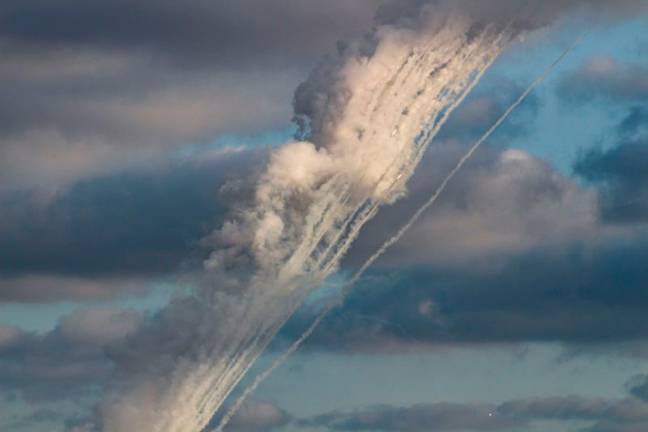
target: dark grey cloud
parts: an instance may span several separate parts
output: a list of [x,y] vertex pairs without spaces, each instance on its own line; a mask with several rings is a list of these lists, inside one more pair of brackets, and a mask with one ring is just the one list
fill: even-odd
[[476,405],[452,403],[440,403],[436,404],[423,404],[402,408],[390,406],[378,406],[349,413],[335,412],[322,415],[303,421],[302,425],[324,427],[330,430],[343,431],[389,431],[412,432],[426,432],[432,430],[440,432],[453,431],[498,431],[507,430],[511,428],[525,426],[527,422],[513,417],[493,415],[496,407],[492,405]]
[[648,402],[648,375],[641,375],[633,377],[627,384],[628,391],[632,396],[644,401]]
[[31,431],[49,427],[52,425],[61,423],[66,418],[65,414],[51,408],[41,408],[33,410],[30,414],[22,416],[15,416],[7,422],[3,422],[3,427],[8,430],[13,431]]
[[4,200],[4,216],[0,238],[0,260],[3,264],[2,272],[15,273],[52,273],[75,274],[82,272],[89,274],[118,271],[126,273],[135,272],[158,271],[178,265],[180,260],[190,254],[191,241],[196,242],[207,233],[206,228],[222,211],[216,199],[219,185],[223,182],[221,169],[226,167],[210,165],[194,171],[188,167],[149,174],[129,173],[80,181],[49,202],[41,203],[28,194]]
[[648,131],[648,106],[636,105],[638,106],[631,107],[628,113],[620,123],[617,128],[617,132],[620,137],[627,139],[631,139],[639,137]]
[[628,109],[627,113],[617,126],[612,142],[606,142],[606,148],[596,147],[585,150],[574,164],[575,173],[600,188],[602,202],[601,209],[603,220],[615,223],[644,223],[648,217],[648,196],[645,191],[648,183],[645,167],[648,162],[648,111],[644,102],[648,97],[648,69],[645,65],[623,63],[608,57],[596,57],[589,60],[565,77],[559,87],[560,97],[564,100],[579,106],[597,99],[616,109]]
[[[230,133],[249,134],[270,128],[287,128],[291,114],[290,103],[292,91],[302,73],[289,66],[285,69],[261,71],[254,70],[214,71],[207,69],[192,71],[173,70],[133,54],[121,55],[84,54],[73,51],[36,60],[14,60],[20,64],[2,80],[6,83],[0,91],[0,115],[4,120],[0,128],[0,195],[15,190],[43,189],[69,185],[78,179],[110,174],[127,166],[141,168],[173,154],[179,147],[212,143],[218,136]],[[31,68],[48,72],[29,73]],[[3,60],[5,65],[13,60]]]
[[606,148],[596,147],[584,150],[574,164],[575,173],[591,183],[599,187],[601,196],[601,213],[605,221],[616,223],[634,223],[645,222],[648,218],[648,197],[646,190],[648,179],[645,168],[648,161],[648,111],[644,102],[648,96],[648,70],[645,65],[621,63],[611,58],[603,57],[594,57],[579,67],[565,78],[559,87],[560,97],[572,103],[583,104],[594,99],[599,99],[616,108],[627,109],[627,113],[618,124],[611,143],[606,143]]
[[108,275],[98,276],[69,276],[57,274],[24,274],[24,275],[0,277],[0,303],[41,303],[67,301],[101,301],[112,300],[117,297],[125,295],[142,295],[150,291],[155,283],[171,280],[175,282],[177,278],[172,279],[152,276],[112,276]]
[[112,369],[112,365],[105,353],[106,348],[116,344],[134,332],[139,327],[142,317],[140,313],[129,310],[95,309],[84,309],[72,313],[64,317],[52,331],[42,334],[31,333],[9,327],[0,327],[0,398],[14,397],[21,399],[31,404],[56,403],[67,400],[79,403],[88,397],[91,401],[97,396]]
[[0,99],[0,192],[68,185],[78,179],[111,173],[128,164],[142,166],[180,146],[212,142],[219,135],[230,133],[250,133],[271,128],[284,128],[290,122],[292,91],[309,69],[323,54],[335,50],[336,40],[356,36],[370,28],[378,0],[320,2],[315,0],[219,1],[192,0],[181,4],[166,0],[131,2],[120,0],[113,2],[71,0],[55,6],[42,0],[10,1],[0,5],[0,78],[3,82]]
[[624,0],[611,3],[607,0],[533,0],[522,6],[514,0],[496,0],[485,4],[477,0],[446,1],[428,0],[389,1],[373,0],[344,1],[335,0],[324,3],[314,0],[221,0],[217,2],[193,0],[180,4],[167,0],[156,0],[152,2],[130,2],[123,0],[109,2],[72,0],[56,7],[43,0],[10,0],[4,2],[0,11],[0,39],[7,41],[4,48],[7,52],[66,47],[92,47],[115,50],[144,50],[182,64],[214,62],[220,66],[235,64],[262,64],[266,62],[304,61],[310,62],[329,50],[339,40],[357,36],[369,30],[379,5],[378,22],[389,22],[417,15],[422,5],[438,9],[455,8],[461,12],[486,21],[499,21],[515,18],[522,23],[528,22],[537,27],[579,7],[588,7],[602,15],[608,16],[645,10],[645,0]]
[[450,9],[467,16],[483,24],[496,23],[503,25],[509,25],[521,31],[532,30],[551,24],[557,19],[571,13],[583,13],[588,14],[593,22],[605,22],[648,11],[648,3],[644,0],[624,0],[612,2],[608,0],[532,0],[521,3],[515,0],[494,0],[487,2],[476,0],[395,0],[387,2],[379,14],[382,20],[388,22],[403,20],[412,21],[421,7],[429,7],[433,9]]
[[[594,148],[587,151],[575,162],[574,169],[577,174],[600,187],[603,200],[601,209],[603,217],[610,222],[621,223],[644,223],[648,221],[648,165],[648,133],[632,138],[621,138],[620,142],[607,149]],[[641,112],[635,111],[620,125],[628,132],[636,129],[644,125],[641,121]]]
[[222,66],[233,63],[259,64],[263,61],[294,61],[299,58],[312,60],[329,50],[337,40],[355,35],[370,26],[377,4],[377,0],[363,0],[351,2],[336,0],[324,3],[314,0],[272,0],[268,1],[246,0],[222,0],[218,1],[192,0],[181,4],[168,0],[157,0],[150,2],[132,2],[120,0],[110,2],[73,0],[56,6],[41,0],[10,0],[3,3],[0,13],[0,38],[9,41],[13,47],[40,49],[47,47],[89,46],[122,50],[145,49],[183,63],[215,62]]
[[648,422],[648,405],[643,401],[632,399],[611,400],[600,398],[594,399],[575,396],[541,398],[522,400],[515,400],[503,403],[498,407],[497,412],[506,415],[513,415],[520,418],[526,418],[532,420],[576,420],[592,422],[592,426],[587,426],[581,429],[582,432],[634,432],[644,430]]
[[222,188],[228,181],[246,173],[263,160],[265,152],[248,151],[201,161],[180,161],[137,172],[128,170],[118,174],[79,181],[53,197],[44,198],[35,193],[16,193],[0,200],[0,210],[3,216],[0,226],[0,301],[47,301],[68,298],[107,298],[120,292],[143,290],[146,279],[199,268],[207,250],[201,246],[201,241],[230,209]]
[[642,64],[627,64],[610,57],[593,57],[565,77],[558,88],[560,97],[570,102],[575,103],[591,100],[595,98],[604,98],[615,101],[638,102],[643,103],[648,96],[648,68]]
[[577,396],[511,400],[498,405],[490,404],[462,404],[440,403],[415,405],[410,407],[378,406],[351,412],[332,412],[302,421],[304,425],[325,427],[333,430],[346,431],[379,431],[420,432],[433,430],[438,432],[455,431],[479,432],[484,431],[507,431],[532,426],[533,422],[550,420],[559,421],[580,420],[591,424],[579,430],[583,432],[593,432],[640,431],[648,422],[648,404],[632,399],[613,400],[585,398]]
[[[632,245],[599,248],[590,244],[534,251],[496,264],[484,260],[473,267],[401,269],[396,273],[392,271],[375,272],[362,284],[354,289],[342,307],[330,316],[308,345],[313,349],[340,351],[396,351],[406,348],[432,348],[446,345],[518,343],[533,341],[562,343],[571,346],[594,346],[627,341],[642,341],[648,338],[647,299],[645,292],[648,275],[644,264],[648,256],[648,247],[644,239]],[[305,312],[286,329],[286,336],[297,334],[312,318]]]
[[107,353],[113,347],[121,345],[138,330],[144,320],[144,314],[130,309],[104,308],[89,308],[77,310],[61,318],[53,329],[44,333],[27,332],[14,327],[0,326],[0,402],[22,403],[24,407],[14,418],[4,425],[11,430],[23,431],[40,430],[63,430],[77,432],[96,431],[87,413],[91,412],[104,387],[112,375],[113,363]]
[[648,414],[648,404],[634,399],[611,400],[600,398],[587,398],[576,396],[557,397],[526,399],[508,401],[498,406],[497,412],[504,415],[530,419],[575,420],[590,420],[627,423],[634,422],[646,422]]
[[602,421],[595,425],[590,428],[588,428],[583,432],[640,432],[645,431],[648,426],[648,422],[638,422],[630,424],[617,423]]

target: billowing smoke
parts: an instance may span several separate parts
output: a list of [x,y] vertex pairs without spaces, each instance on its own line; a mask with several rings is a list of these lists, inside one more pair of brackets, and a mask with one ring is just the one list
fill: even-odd
[[[214,234],[220,245],[205,264],[213,283],[204,285],[193,297],[175,300],[133,339],[130,346],[112,354],[119,367],[113,389],[100,408],[100,427],[107,432],[142,430],[157,432],[198,432],[205,429],[218,409],[279,330],[309,295],[338,269],[339,263],[361,230],[381,206],[401,197],[428,144],[520,28],[505,20],[487,21],[451,13],[435,14],[434,2],[413,1],[409,14],[395,16],[387,6],[379,15],[381,24],[366,38],[339,47],[338,55],[322,63],[295,94],[295,119],[299,127],[298,138],[275,151],[257,184],[252,205]],[[467,2],[468,10],[478,11],[477,2]]]
[[[216,235],[224,246],[212,254],[205,266],[219,278],[219,288],[204,287],[194,298],[175,301],[134,343],[132,349],[113,354],[118,363],[128,366],[121,369],[115,392],[102,406],[102,428],[106,431],[203,431],[213,415],[288,318],[317,286],[338,269],[339,263],[364,224],[374,216],[380,206],[401,196],[428,143],[508,42],[508,30],[501,26],[473,26],[470,21],[458,16],[441,16],[425,13],[417,20],[416,26],[381,25],[369,37],[340,48],[338,57],[323,63],[296,92],[295,113],[300,129],[300,140],[283,145],[273,155],[256,188],[253,205],[236,220],[227,223]],[[163,328],[162,337],[155,337],[159,328]]]

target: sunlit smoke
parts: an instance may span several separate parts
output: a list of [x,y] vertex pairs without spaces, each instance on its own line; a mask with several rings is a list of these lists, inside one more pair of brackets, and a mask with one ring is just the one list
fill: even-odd
[[479,148],[504,122],[550,74],[575,47],[581,41],[580,37],[576,42],[562,53],[519,97],[477,141],[473,144],[441,182],[427,201],[422,204],[399,230],[395,234],[382,244],[380,248],[366,260],[349,281],[343,285],[340,299],[330,303],[320,311],[308,328],[267,368],[257,376],[251,384],[245,388],[243,392],[221,420],[215,432],[222,432],[233,417],[249,396],[279,367],[293,354],[298,350],[301,346],[315,331],[332,310],[343,300],[346,293],[383,254],[403,237],[419,219],[438,199],[452,180]]
[[[208,425],[212,417],[286,321],[313,290],[338,269],[339,263],[361,230],[383,204],[392,202],[406,193],[406,185],[432,139],[507,44],[510,34],[507,27],[474,25],[467,19],[424,15],[417,28],[382,25],[368,38],[342,48],[338,57],[322,64],[298,90],[295,99],[296,118],[300,126],[300,140],[285,144],[274,153],[256,188],[253,206],[242,213],[240,219],[228,222],[217,235],[227,246],[213,253],[205,266],[213,272],[229,274],[230,290],[203,289],[197,298],[200,328],[194,340],[183,341],[184,354],[170,358],[144,358],[153,373],[127,381],[117,398],[109,399],[102,408],[102,426],[106,432],[145,430],[156,432],[199,432]],[[160,363],[173,363],[163,372],[157,369]]]

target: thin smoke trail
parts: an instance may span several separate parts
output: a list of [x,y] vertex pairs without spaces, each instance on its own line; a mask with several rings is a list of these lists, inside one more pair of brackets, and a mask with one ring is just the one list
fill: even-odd
[[479,140],[475,142],[445,178],[429,199],[413,214],[406,224],[401,227],[396,234],[389,239],[363,264],[350,281],[343,286],[341,297],[338,301],[332,302],[324,308],[302,335],[279,357],[248,386],[223,418],[214,432],[223,432],[224,428],[231,420],[241,406],[253,392],[309,338],[333,309],[337,307],[347,291],[357,282],[372,264],[392,246],[399,241],[402,237],[418,220],[423,213],[436,202],[447,186],[479,148],[527,98],[537,87],[545,81],[559,64],[581,43],[583,36],[581,36],[558,57],[520,96],[484,134]]

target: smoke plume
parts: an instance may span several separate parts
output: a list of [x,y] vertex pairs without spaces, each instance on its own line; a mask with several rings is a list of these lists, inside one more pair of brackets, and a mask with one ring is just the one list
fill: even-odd
[[[364,224],[384,205],[401,196],[428,143],[508,42],[508,30],[501,26],[475,26],[465,18],[426,13],[417,18],[416,28],[385,23],[364,39],[340,48],[337,58],[324,62],[295,93],[295,116],[300,128],[298,140],[287,143],[274,153],[256,188],[253,205],[236,220],[229,222],[215,235],[224,246],[212,254],[206,265],[228,289],[204,287],[191,299],[176,300],[133,344],[136,348],[113,354],[118,363],[129,367],[121,370],[113,393],[102,406],[102,428],[106,431],[146,430],[157,431],[201,431],[277,332],[310,293],[337,269],[340,261]],[[164,337],[155,337],[161,327]]]
[[[376,214],[380,207],[401,197],[424,152],[454,109],[460,104],[520,28],[541,24],[503,18],[492,19],[481,1],[461,1],[467,15],[450,12],[438,13],[441,2],[412,1],[396,14],[389,3],[380,11],[376,28],[363,39],[340,45],[337,56],[325,60],[296,91],[294,103],[298,137],[275,151],[257,184],[252,204],[213,235],[219,246],[205,263],[212,283],[203,285],[194,296],[173,301],[133,338],[130,345],[111,353],[119,367],[113,388],[100,408],[100,427],[107,432],[142,430],[157,432],[198,432],[205,429],[216,412],[284,324],[307,297],[333,273],[366,222]],[[538,16],[549,20],[564,7],[583,2],[549,1]],[[520,14],[534,11],[532,1]],[[498,1],[498,9],[514,3]]]

